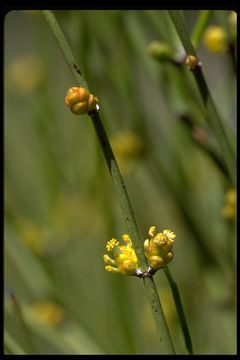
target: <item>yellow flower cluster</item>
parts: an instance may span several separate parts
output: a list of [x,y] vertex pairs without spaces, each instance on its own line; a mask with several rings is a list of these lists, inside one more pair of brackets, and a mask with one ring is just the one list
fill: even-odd
[[151,276],[159,269],[164,267],[172,260],[173,256],[172,248],[174,243],[175,233],[170,230],[165,230],[161,233],[156,233],[156,227],[152,226],[149,230],[150,240],[146,239],[144,243],[144,252],[149,264],[149,268],[146,272],[140,269],[137,257],[132,245],[132,241],[129,235],[126,234],[122,236],[126,245],[119,245],[119,241],[117,239],[113,238],[107,243],[106,248],[108,252],[112,252],[113,256],[113,259],[106,254],[103,257],[105,265],[105,270],[111,272],[120,273],[124,275],[133,275],[141,277]]
[[114,259],[113,259],[106,254],[105,253],[103,257],[105,264],[105,270],[111,272],[120,273],[124,275],[136,275],[136,271],[138,268],[138,260],[135,252],[132,246],[132,242],[130,237],[127,233],[122,236],[126,245],[120,245],[119,247],[119,242],[114,238],[108,241],[106,248],[108,252],[112,252]]
[[151,237],[151,239],[146,239],[144,243],[144,252],[150,266],[153,270],[157,270],[166,266],[172,259],[174,255],[172,249],[174,242],[174,238],[176,237],[175,233],[170,230],[163,230],[163,233],[156,233],[156,227],[152,226],[149,230],[149,234]]
[[228,190],[225,195],[225,205],[222,209],[222,215],[226,218],[231,219],[235,219],[236,215],[236,190],[233,188],[232,188]]
[[141,156],[143,153],[144,148],[142,140],[138,135],[134,133],[129,131],[124,131],[126,132],[121,132],[117,133],[111,137],[110,141],[120,167],[123,173],[127,175],[131,172],[136,162]]
[[68,91],[66,96],[65,98],[65,102],[69,107],[74,114],[86,114],[94,110],[98,110],[98,100],[94,95],[90,94],[88,90],[83,87],[71,87]]

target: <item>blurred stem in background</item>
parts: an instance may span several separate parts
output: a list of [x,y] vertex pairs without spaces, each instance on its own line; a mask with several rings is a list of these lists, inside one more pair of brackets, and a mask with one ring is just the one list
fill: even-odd
[[[229,140],[229,135],[227,134],[227,130],[220,117],[216,108],[201,69],[199,65],[197,71],[193,71],[193,75],[195,79],[208,115],[207,119],[214,132],[215,135],[222,153],[222,157],[228,170],[229,176],[233,185],[236,186],[236,173],[235,150]],[[186,55],[191,55],[197,57],[195,50],[191,42],[186,26],[182,17],[178,10],[169,10],[168,12],[170,17],[177,32],[181,40],[186,53]]]
[[9,350],[14,351],[21,351],[21,353],[25,350],[27,354],[33,354],[33,349],[34,349],[31,337],[31,332],[27,325],[22,312],[21,306],[12,290],[8,289],[6,291],[11,302],[12,307],[15,318],[21,329],[24,341],[24,343],[25,349],[18,349],[19,345],[14,343],[15,342],[11,341],[10,337],[7,337],[7,340],[9,340]]
[[[134,247],[138,256],[141,266],[146,269],[148,264],[144,255],[141,239],[126,189],[115,158],[110,145],[98,113],[96,111],[92,116],[92,120],[98,137],[112,178],[115,189],[123,212],[124,219],[133,242]],[[147,277],[144,281],[147,296],[150,303],[161,342],[165,349],[166,353],[171,354],[175,354],[174,348],[165,317],[163,312],[154,281],[152,277]],[[51,11],[44,10],[42,12],[52,31],[74,76],[79,86],[83,86],[83,83],[79,69],[78,69],[70,48],[55,17]]]
[[197,49],[201,40],[203,33],[210,18],[212,14],[212,11],[210,10],[202,10],[198,18],[192,33],[191,38],[192,43],[195,49]]

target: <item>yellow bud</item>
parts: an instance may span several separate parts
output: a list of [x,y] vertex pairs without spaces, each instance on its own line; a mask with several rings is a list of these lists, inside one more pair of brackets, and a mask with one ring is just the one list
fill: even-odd
[[149,235],[153,237],[155,236],[156,232],[156,227],[155,226],[151,226],[149,230]]
[[154,58],[161,61],[173,61],[174,58],[172,50],[168,44],[163,42],[156,41],[152,41],[149,45],[148,47],[148,51],[150,55]]
[[190,55],[188,55],[185,60],[185,64],[187,65],[188,69],[193,71],[197,69],[201,64],[196,56]]
[[65,99],[65,103],[70,107],[71,111],[75,114],[84,114],[88,113],[93,110],[95,110],[98,103],[98,99],[91,94],[90,94],[88,90],[82,87],[71,87],[68,91],[66,96]]
[[203,36],[203,42],[206,48],[210,51],[216,53],[224,53],[227,51],[228,47],[227,40],[227,36],[226,32],[222,27],[218,26],[211,26],[209,27],[208,27]]

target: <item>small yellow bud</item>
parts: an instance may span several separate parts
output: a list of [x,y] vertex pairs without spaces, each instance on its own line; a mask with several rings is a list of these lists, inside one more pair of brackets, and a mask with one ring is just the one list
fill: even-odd
[[149,230],[149,235],[153,237],[155,236],[156,232],[156,227],[155,226],[151,226]]
[[216,53],[224,53],[227,51],[228,47],[227,40],[227,36],[226,32],[222,27],[218,26],[211,26],[206,29],[206,30],[203,36],[203,42],[206,48],[210,51]]
[[198,69],[201,64],[196,56],[190,55],[188,55],[185,60],[185,64],[186,64],[189,70],[193,71]]
[[168,61],[172,62],[174,60],[174,56],[172,50],[168,44],[163,42],[156,41],[152,41],[149,45],[148,47],[148,51],[150,55],[160,61]]
[[65,103],[70,107],[71,111],[75,114],[86,114],[96,109],[98,104],[98,99],[91,94],[90,94],[88,90],[82,87],[71,87],[68,91],[66,96],[65,99]]
[[123,240],[130,246],[132,245],[132,242],[130,236],[127,234],[123,234],[125,235],[122,235]]

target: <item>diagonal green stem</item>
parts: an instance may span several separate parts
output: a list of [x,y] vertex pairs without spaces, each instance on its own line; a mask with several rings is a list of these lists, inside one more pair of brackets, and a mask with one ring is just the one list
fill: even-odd
[[182,303],[179,291],[177,285],[173,279],[169,270],[168,267],[165,267],[164,270],[166,276],[168,280],[171,287],[172,292],[174,301],[178,315],[182,330],[185,342],[186,347],[189,354],[192,355],[193,353],[193,348],[189,329],[187,323]]
[[46,10],[42,10],[42,13],[50,28],[60,48],[73,75],[78,85],[84,87],[88,89],[88,86],[86,82],[83,77],[79,67],[76,62],[71,49],[67,41],[65,36],[62,31],[57,20],[52,12],[53,11]]
[[[220,148],[222,153],[222,157],[226,166],[230,178],[233,185],[236,186],[236,169],[235,154],[228,137],[224,126],[213,100],[204,77],[200,67],[199,71],[193,72],[193,74],[195,79],[204,104],[206,108],[207,112],[207,119],[209,124],[214,132]],[[179,10],[169,10],[168,12],[170,17],[182,43],[187,55],[197,56],[194,48],[190,40],[189,34],[185,24]]]
[[212,15],[212,11],[210,10],[202,10],[197,20],[196,24],[192,33],[191,40],[193,45],[195,49],[198,47],[202,37],[202,35],[206,27],[208,21],[211,15]]
[[[93,124],[95,128],[104,156],[108,166],[113,183],[123,214],[124,219],[126,223],[129,232],[141,266],[146,269],[148,264],[143,251],[143,246],[132,208],[126,189],[125,185],[112,150],[109,141],[98,113],[95,113],[92,117]],[[174,348],[167,324],[161,305],[153,278],[147,278],[142,282],[144,282],[146,293],[151,306],[158,333],[166,354],[175,354]],[[49,25],[60,47],[74,77],[79,86],[86,86],[80,73],[75,70],[76,62],[69,45],[53,13],[47,10],[42,10],[43,14]]]

